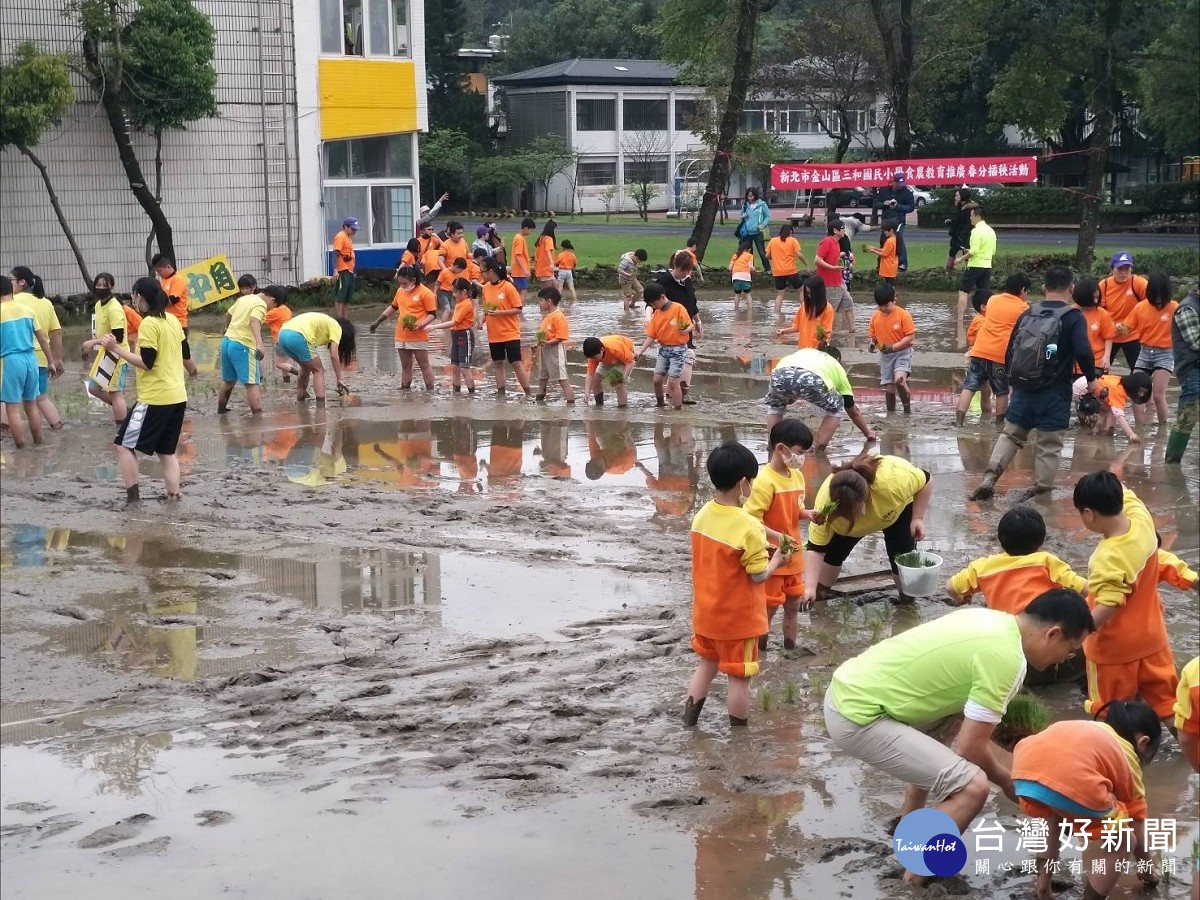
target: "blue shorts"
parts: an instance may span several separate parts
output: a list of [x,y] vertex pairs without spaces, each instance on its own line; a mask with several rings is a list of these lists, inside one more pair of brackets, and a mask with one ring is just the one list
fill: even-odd
[[520,291],[526,291],[528,286],[528,277],[523,277],[511,276],[511,280],[515,286]]
[[4,356],[0,361],[0,401],[7,403],[19,403],[36,400],[39,395],[39,371],[46,372],[38,368],[36,358],[32,351],[21,353],[15,353]]
[[222,380],[229,383],[236,382],[245,385],[253,385],[262,384],[261,369],[254,350],[227,337],[223,337],[220,346],[220,357]]
[[733,290],[735,294],[744,293],[751,293],[752,289],[752,282],[749,280],[742,280],[733,280],[732,283]]
[[49,372],[48,367],[38,367],[38,394],[39,396],[48,394],[49,378]]
[[687,353],[687,345],[672,346],[660,345],[655,367],[655,375],[666,375],[670,378],[680,378],[686,361]]
[[1074,816],[1095,819],[1101,819],[1108,816],[1113,810],[1095,810],[1082,805],[1063,794],[1033,780],[1018,779],[1013,782],[1015,793],[1020,797],[1046,805],[1055,810]]
[[298,331],[284,329],[280,331],[276,349],[286,356],[300,363],[308,363],[313,357],[312,351],[305,337]]

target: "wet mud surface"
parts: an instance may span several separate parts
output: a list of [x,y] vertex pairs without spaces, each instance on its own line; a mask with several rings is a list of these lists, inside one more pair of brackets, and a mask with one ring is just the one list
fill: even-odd
[[[33,452],[3,446],[0,639],[0,837],[4,898],[88,896],[295,897],[685,898],[904,897],[885,829],[899,807],[902,787],[831,748],[819,704],[835,665],[873,642],[948,610],[934,599],[894,608],[881,541],[865,540],[849,561],[839,597],[803,618],[799,649],[783,652],[777,632],[754,684],[750,730],[734,735],[726,724],[721,681],[695,732],[677,723],[691,655],[688,523],[710,494],[703,463],[713,446],[735,437],[765,457],[761,399],[770,365],[790,349],[767,338],[775,321],[759,309],[747,324],[715,301],[695,380],[700,403],[679,413],[654,410],[645,372],[634,377],[630,410],[496,401],[489,386],[475,398],[398,391],[390,338],[365,336],[350,401],[300,405],[278,381],[268,384],[266,413],[252,420],[237,394],[230,416],[215,415],[214,341],[197,321],[192,342],[205,372],[195,384],[182,450],[184,502],[160,505],[156,463],[143,464],[143,506],[124,510],[107,411],[86,404],[75,371],[53,388],[69,426]],[[936,498],[927,518],[928,543],[954,569],[992,549],[997,518],[1030,486],[1030,458],[1020,456],[995,504],[966,503],[996,436],[990,423],[953,429],[953,379],[960,370],[947,302],[931,297],[910,305],[932,348],[918,363],[914,415],[885,414],[868,354],[846,354],[882,452],[901,454],[934,474]],[[1165,434],[1150,430],[1142,447],[1081,435],[1069,440],[1058,490],[1035,502],[1049,523],[1048,548],[1083,570],[1094,543],[1070,505],[1073,476],[1112,464],[1151,507],[1165,544],[1194,565],[1198,555],[1196,450],[1173,470],[1160,465]],[[1146,774],[1152,813],[1195,823],[1198,786],[1171,740]],[[1030,897],[1013,831],[986,876],[973,867],[925,896]],[[1164,587],[1164,607],[1179,663],[1199,650],[1196,597]],[[575,338],[639,327],[609,303],[582,303],[569,312]],[[834,462],[862,448],[844,425],[828,454],[805,463],[810,495]],[[1057,716],[1083,716],[1078,690],[1065,684],[1041,692]],[[984,811],[1013,826],[1017,810],[995,794]],[[1186,858],[1196,826],[1182,825],[1178,845]],[[1157,894],[1186,897],[1187,874]]]

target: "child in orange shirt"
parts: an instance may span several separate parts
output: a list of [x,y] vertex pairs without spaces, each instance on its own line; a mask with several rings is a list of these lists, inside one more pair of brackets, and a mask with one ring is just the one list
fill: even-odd
[[[1148,277],[1145,299],[1136,304],[1128,321],[1133,333],[1140,342],[1141,347],[1134,369],[1150,373],[1153,387],[1152,398],[1156,409],[1159,428],[1166,427],[1168,420],[1166,392],[1174,367],[1171,327],[1175,312],[1179,305],[1173,298],[1169,277],[1162,273],[1154,273]],[[1146,418],[1145,405],[1135,406],[1135,417],[1139,425]]]
[[[966,366],[968,371],[964,375],[964,385],[966,376],[969,372],[971,352],[986,320],[986,310],[991,291],[987,289],[980,289],[973,292],[971,296],[970,303],[976,314],[971,320],[966,333],[967,351],[963,354],[967,361]],[[992,411],[992,392],[990,382],[985,380],[980,389],[980,407],[982,414],[989,415]]]
[[825,283],[820,277],[813,275],[804,281],[801,288],[801,303],[797,310],[791,328],[779,329],[776,333],[777,337],[784,338],[795,335],[799,349],[812,348],[817,349],[831,342],[835,311],[832,305],[828,304]]
[[575,401],[573,389],[567,377],[565,354],[566,343],[569,338],[569,325],[559,306],[562,296],[556,287],[544,287],[539,290],[540,308],[544,316],[540,324],[537,336],[539,355],[539,377],[536,401],[545,402],[549,381],[555,381],[560,385],[567,405],[572,407]]
[[[784,650],[794,649],[798,635],[798,612],[804,605],[804,560],[801,548],[800,522],[811,519],[812,515],[805,507],[806,484],[801,467],[813,441],[811,430],[798,419],[784,418],[771,428],[769,436],[770,454],[767,465],[761,468],[753,483],[750,496],[742,508],[765,524],[769,543],[782,548],[787,559],[767,581],[765,588],[768,628],[780,606],[784,608],[783,619]],[[767,650],[768,633],[759,638],[759,651]],[[798,551],[789,555],[792,548]]]
[[436,321],[437,301],[432,291],[420,283],[420,275],[415,269],[409,268],[397,271],[398,287],[393,299],[370,326],[371,333],[375,333],[380,324],[394,313],[399,313],[395,334],[395,345],[401,364],[401,389],[407,390],[411,389],[414,361],[420,369],[427,391],[434,391],[435,384],[433,372],[429,357],[427,327]]
[[1140,695],[1169,726],[1178,679],[1159,595],[1159,567],[1158,542],[1152,518],[1144,504],[1107,469],[1083,476],[1075,485],[1073,502],[1086,529],[1103,536],[1089,560],[1089,597],[1096,629],[1084,642],[1088,688],[1087,711],[1094,713],[1110,700]]
[[999,521],[997,535],[1003,553],[975,560],[948,580],[946,589],[954,606],[969,603],[975,592],[981,592],[987,607],[1017,615],[1037,597],[1050,589],[1065,588],[1083,594],[1087,582],[1059,558],[1041,550],[1046,534],[1045,520],[1037,510],[1026,506],[1018,506],[1006,512]]
[[905,413],[911,413],[911,400],[907,385],[907,378],[911,372],[915,328],[911,315],[895,303],[896,293],[893,284],[886,283],[875,286],[874,297],[877,307],[869,323],[870,351],[874,352],[877,346],[880,352],[880,383],[884,390],[886,407],[889,412],[895,410],[897,393],[900,398]]
[[712,683],[719,671],[728,675],[727,707],[731,726],[747,726],[750,704],[749,680],[759,672],[758,638],[768,630],[764,584],[786,561],[780,550],[770,553],[763,524],[740,506],[760,468],[752,452],[739,442],[729,441],[710,452],[706,467],[715,490],[713,499],[704,505],[692,521],[691,534],[693,599],[691,647],[701,658],[690,680],[683,716],[685,727],[696,725]]
[[537,225],[532,218],[526,217],[521,222],[520,231],[512,238],[511,253],[511,264],[508,277],[516,288],[523,304],[526,298],[529,278],[531,274],[531,263],[527,241],[528,236]]
[[474,396],[476,388],[472,370],[474,350],[474,340],[473,329],[475,325],[476,314],[473,296],[473,286],[468,280],[460,277],[451,285],[455,304],[450,320],[431,325],[426,330],[430,332],[449,329],[450,333],[450,359],[452,367],[452,388],[454,393],[461,393],[461,382],[465,381],[469,394]]
[[751,241],[743,238],[737,250],[731,258],[729,266],[734,294],[734,309],[735,313],[741,309],[741,297],[745,295],[748,310],[752,308],[752,298],[751,294],[752,278],[755,268]]
[[658,407],[665,407],[664,386],[674,409],[681,410],[683,398],[682,385],[682,375],[687,356],[687,344],[693,328],[691,317],[682,305],[666,298],[664,289],[659,283],[651,283],[644,288],[644,302],[654,312],[645,326],[646,338],[636,354],[635,361],[653,344],[657,342],[659,347],[653,380],[653,384]]
[[604,405],[604,392],[606,385],[613,387],[617,396],[617,408],[626,408],[628,400],[626,385],[634,363],[634,347],[631,339],[621,334],[611,334],[600,338],[590,337],[584,339],[582,349],[587,362],[587,372],[585,380],[585,392],[593,395],[596,407]]
[[895,222],[888,220],[881,227],[883,239],[882,246],[878,248],[864,245],[867,251],[879,257],[878,264],[878,273],[881,279],[888,285],[893,284],[898,274],[898,258]]
[[[277,347],[281,327],[292,318],[292,312],[284,302],[286,298],[286,288],[280,285],[268,285],[259,292],[266,299],[267,311],[264,321],[271,333],[273,344]],[[275,368],[283,372],[283,383],[290,383],[292,375],[299,376],[300,368],[288,358],[276,353],[274,359]]]
[[1079,424],[1083,427],[1091,427],[1093,434],[1111,434],[1116,423],[1131,443],[1141,443],[1141,438],[1131,427],[1125,414],[1125,405],[1131,401],[1135,404],[1144,404],[1151,398],[1152,390],[1151,377],[1144,372],[1135,371],[1122,377],[1112,373],[1101,375],[1097,380],[1097,394],[1086,400],[1087,391],[1086,380],[1081,376],[1074,382],[1073,391],[1078,404]]
[[[1083,315],[1087,326],[1089,342],[1093,350],[1096,369],[1103,374],[1108,371],[1112,350],[1113,341],[1117,334],[1115,324],[1109,312],[1100,306],[1101,294],[1097,280],[1091,277],[1079,279],[1073,291],[1073,300]],[[1077,366],[1075,374],[1081,374]]]
[[449,267],[441,269],[437,277],[437,284],[436,296],[439,319],[444,322],[451,317],[455,304],[453,293],[453,286],[456,280],[466,277],[468,262],[464,257],[454,258]]
[[571,240],[563,240],[561,246],[562,248],[555,260],[555,274],[561,291],[568,296],[573,304],[577,299],[574,285],[573,274],[577,264],[577,258]]

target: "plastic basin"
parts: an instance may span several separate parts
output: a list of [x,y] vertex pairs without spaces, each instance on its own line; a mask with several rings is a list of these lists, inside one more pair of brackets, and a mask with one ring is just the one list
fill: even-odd
[[939,555],[927,551],[917,550],[897,556],[895,560],[897,567],[899,587],[904,594],[914,597],[929,597],[938,593],[941,588],[941,572],[944,561]]

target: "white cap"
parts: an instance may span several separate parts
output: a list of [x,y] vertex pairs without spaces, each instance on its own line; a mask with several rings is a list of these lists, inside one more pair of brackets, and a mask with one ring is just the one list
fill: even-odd
[[422,205],[419,209],[419,213],[422,214],[427,213],[430,209],[430,207],[426,205]]

